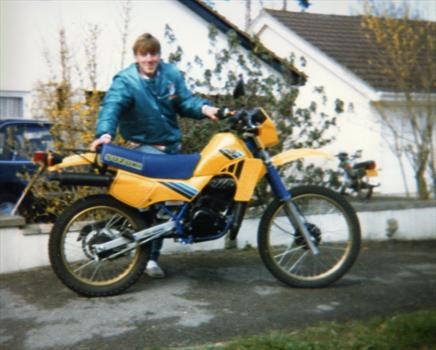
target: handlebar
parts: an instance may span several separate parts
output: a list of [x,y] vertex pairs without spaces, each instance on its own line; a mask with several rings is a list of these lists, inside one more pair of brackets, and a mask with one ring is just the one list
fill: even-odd
[[217,115],[218,119],[222,120],[226,119],[230,117],[234,114],[229,108],[225,107],[220,107],[217,113]]
[[357,150],[356,153],[350,156],[347,152],[341,152],[335,155],[340,161],[352,161],[358,159],[362,157],[362,150]]
[[265,119],[265,118],[258,108],[255,108],[250,110],[243,108],[237,111],[232,111],[226,107],[221,107],[218,112],[217,115],[220,120],[226,120],[230,124],[230,128],[237,131],[242,132],[256,133],[258,129],[258,124],[262,123]]

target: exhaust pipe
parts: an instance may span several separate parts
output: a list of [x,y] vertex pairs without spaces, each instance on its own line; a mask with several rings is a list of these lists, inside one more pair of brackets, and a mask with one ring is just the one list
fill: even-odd
[[106,187],[110,185],[113,180],[113,176],[96,174],[88,173],[52,173],[49,177],[49,181],[58,181],[62,185],[90,186],[101,187]]

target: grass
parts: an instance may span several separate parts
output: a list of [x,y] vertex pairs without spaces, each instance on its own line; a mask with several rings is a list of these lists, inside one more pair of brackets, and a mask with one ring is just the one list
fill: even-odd
[[271,332],[260,335],[238,339],[225,343],[212,344],[189,348],[193,350],[205,349],[210,350],[246,350],[250,349],[263,350],[349,350],[353,349],[364,350],[426,350],[436,349],[436,310],[429,310],[400,315],[387,318],[379,318],[366,321],[355,321],[342,324],[332,323],[323,323],[317,326],[289,332]]

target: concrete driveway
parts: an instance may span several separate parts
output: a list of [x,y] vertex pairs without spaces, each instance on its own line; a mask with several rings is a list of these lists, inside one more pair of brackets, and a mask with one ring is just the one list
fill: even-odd
[[0,276],[0,348],[17,350],[58,349],[142,349],[152,347],[166,347],[187,346],[228,340],[233,337],[257,334],[264,331],[284,329],[289,330],[326,321],[341,321],[386,315],[436,307],[436,241],[364,243],[360,257],[351,271],[341,280],[329,288],[313,290],[293,289],[284,286],[273,278],[263,266],[256,250],[234,251],[213,251],[163,256],[162,263],[169,276],[162,280],[150,280],[146,275],[124,295],[107,298],[87,299],[76,295],[59,282],[49,268],[42,268],[30,271]]

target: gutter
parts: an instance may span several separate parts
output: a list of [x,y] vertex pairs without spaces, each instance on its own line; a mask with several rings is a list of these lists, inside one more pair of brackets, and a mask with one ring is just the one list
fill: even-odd
[[424,93],[413,93],[397,92],[377,91],[377,98],[371,101],[372,103],[383,102],[394,104],[403,104],[407,103],[406,97],[408,94],[415,104],[420,105],[425,105],[429,103],[436,104],[436,93],[429,93],[431,94]]

